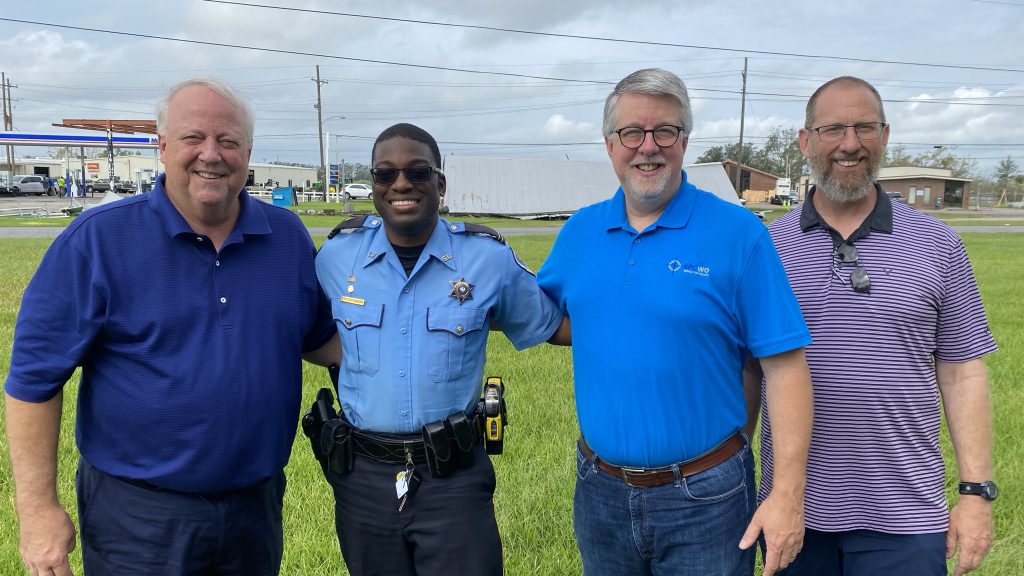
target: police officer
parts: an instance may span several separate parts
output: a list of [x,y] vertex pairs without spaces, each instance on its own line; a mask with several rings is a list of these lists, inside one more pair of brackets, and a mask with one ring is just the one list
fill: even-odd
[[533,275],[493,229],[442,220],[437,214],[447,186],[437,143],[425,130],[410,124],[397,124],[380,133],[372,150],[373,202],[379,215],[350,219],[336,227],[315,260],[319,281],[330,299],[342,342],[338,394],[343,416],[352,429],[348,441],[355,453],[350,471],[327,468],[336,501],[336,526],[344,559],[353,576],[372,574],[402,575],[452,573],[494,575],[502,573],[501,543],[493,510],[494,471],[479,438],[475,409],[480,391],[488,332],[492,326],[502,330],[519,350],[551,339],[564,319],[555,304],[540,290]]

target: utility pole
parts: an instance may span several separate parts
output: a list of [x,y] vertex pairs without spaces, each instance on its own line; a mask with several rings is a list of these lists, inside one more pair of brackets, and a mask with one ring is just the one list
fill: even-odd
[[[3,101],[3,109],[4,131],[13,131],[13,107],[10,101],[10,81],[6,78],[5,73],[0,73],[0,95]],[[7,145],[6,150],[8,170],[12,178],[14,174],[13,150],[11,145]]]
[[743,161],[743,143],[744,131],[745,103],[747,76],[747,56],[744,59],[744,67],[742,75],[741,109],[740,122],[739,146],[737,153],[737,170],[735,174],[735,179],[734,184],[737,192],[742,198],[742,192],[740,186]]
[[324,202],[327,198],[327,188],[325,183],[326,167],[324,148],[322,110],[321,95],[321,86],[328,82],[320,80],[320,76],[319,65],[316,65],[316,78],[311,80],[316,81],[317,97],[317,102],[314,107],[317,109],[318,127],[318,134],[320,157],[320,183]]

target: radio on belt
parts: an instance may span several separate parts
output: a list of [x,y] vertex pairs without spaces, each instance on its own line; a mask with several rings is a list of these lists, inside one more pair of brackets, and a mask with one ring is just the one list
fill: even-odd
[[504,429],[508,421],[506,403],[504,397],[504,386],[501,377],[492,376],[486,378],[482,399],[484,418],[484,437],[486,452],[490,454],[501,454],[503,450],[503,443]]

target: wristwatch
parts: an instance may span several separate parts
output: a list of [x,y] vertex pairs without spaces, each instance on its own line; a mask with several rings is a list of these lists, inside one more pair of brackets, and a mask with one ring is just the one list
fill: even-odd
[[996,485],[993,481],[989,480],[981,483],[969,482],[959,482],[959,493],[962,495],[977,495],[988,501],[995,501],[998,495],[998,489]]

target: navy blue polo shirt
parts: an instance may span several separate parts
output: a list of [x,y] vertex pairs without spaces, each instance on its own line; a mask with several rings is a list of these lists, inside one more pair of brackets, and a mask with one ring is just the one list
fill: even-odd
[[191,492],[218,491],[249,486],[272,475],[286,464],[296,431],[301,393],[301,353],[320,347],[336,332],[324,299],[320,299],[314,266],[315,247],[301,222],[292,212],[260,202],[241,191],[239,220],[218,254],[209,238],[194,232],[165,195],[162,176],[152,192],[85,211],[52,243],[25,292],[16,325],[7,393],[26,402],[44,402],[57,394],[76,368],[82,366],[75,436],[82,456],[103,472],[149,482],[165,488]]
[[684,171],[682,185],[656,222],[643,231],[635,231],[628,222],[622,188],[609,200],[582,209],[566,222],[537,278],[542,288],[555,298],[571,319],[576,401],[581,432],[597,455],[611,463],[637,467],[663,466],[693,458],[716,446],[747,422],[741,372],[748,353],[756,357],[770,356],[805,346],[811,339],[768,232],[752,213],[688,184]]

